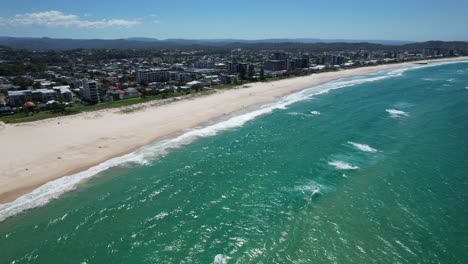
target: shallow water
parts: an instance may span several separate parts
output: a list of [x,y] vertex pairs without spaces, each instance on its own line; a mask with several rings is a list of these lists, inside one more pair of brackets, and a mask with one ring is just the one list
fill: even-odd
[[[154,145],[67,179],[55,183],[13,204],[0,206],[0,215],[4,217],[40,204],[45,206],[23,212],[0,223],[0,263],[99,263],[112,261],[122,263],[214,263],[294,263],[464,263],[467,258],[468,237],[466,223],[468,212],[466,201],[468,168],[468,89],[467,62],[408,70],[397,70],[346,79],[298,93],[279,102],[209,127],[193,131],[177,139]],[[75,187],[79,181],[97,172],[97,176],[80,185],[78,189],[48,203],[51,198]]]

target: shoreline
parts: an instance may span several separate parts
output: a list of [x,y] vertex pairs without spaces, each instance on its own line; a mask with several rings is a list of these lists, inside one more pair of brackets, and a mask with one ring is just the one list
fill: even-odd
[[468,57],[455,57],[457,58],[439,59],[362,67],[332,72],[327,72],[263,83],[248,83],[249,88],[242,88],[226,90],[201,96],[189,97],[160,104],[152,102],[137,104],[129,107],[141,108],[129,113],[122,113],[121,110],[127,107],[107,109],[19,124],[7,124],[0,128],[0,146],[7,151],[0,152],[0,204],[9,203],[51,181],[85,171],[104,162],[132,153],[147,145],[156,143],[166,139],[175,138],[197,127],[203,127],[237,114],[251,110],[259,106],[277,101],[291,94],[343,78],[373,73],[386,70],[426,66],[432,63],[466,61]]

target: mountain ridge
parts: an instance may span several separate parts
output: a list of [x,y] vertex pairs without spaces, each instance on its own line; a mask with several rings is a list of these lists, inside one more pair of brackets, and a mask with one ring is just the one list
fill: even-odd
[[131,38],[111,39],[82,39],[37,37],[16,37],[0,36],[0,46],[5,46],[16,49],[37,50],[61,50],[84,49],[116,49],[120,50],[129,49],[160,49],[183,48],[181,49],[207,47],[231,49],[238,48],[269,49],[284,49],[301,48],[313,50],[347,50],[359,48],[372,50],[383,49],[391,49],[396,50],[429,48],[452,49],[468,50],[468,42],[458,41],[434,41],[420,42],[398,41],[383,41],[359,40],[344,40],[340,39],[332,40],[325,40],[309,38],[304,38],[290,39],[286,38],[255,40],[231,39],[164,39],[135,37]]

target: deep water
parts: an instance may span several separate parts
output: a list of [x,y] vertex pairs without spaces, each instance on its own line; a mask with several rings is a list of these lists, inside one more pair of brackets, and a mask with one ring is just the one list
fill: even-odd
[[163,152],[156,145],[136,153],[141,159],[139,163],[127,162],[103,171],[90,180],[80,184],[78,188],[43,206],[20,213],[0,223],[0,263],[214,263],[280,263],[465,263],[468,259],[467,197],[468,169],[468,62],[401,71],[390,71],[347,79],[323,86],[322,91],[342,87],[317,96],[317,90],[306,91],[293,96],[289,104],[279,104],[252,120],[249,115],[227,130],[205,131],[204,136]]

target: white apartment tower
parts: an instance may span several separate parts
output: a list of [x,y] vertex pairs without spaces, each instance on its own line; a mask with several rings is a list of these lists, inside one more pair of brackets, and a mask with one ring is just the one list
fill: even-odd
[[82,95],[85,100],[90,103],[93,104],[99,103],[100,99],[99,97],[99,93],[98,89],[97,82],[92,80],[84,79],[82,82]]

